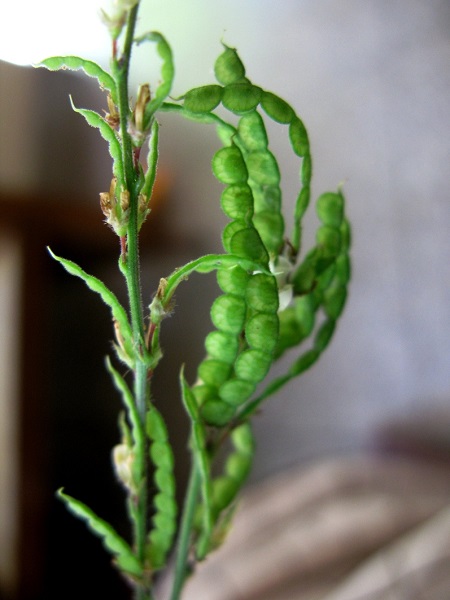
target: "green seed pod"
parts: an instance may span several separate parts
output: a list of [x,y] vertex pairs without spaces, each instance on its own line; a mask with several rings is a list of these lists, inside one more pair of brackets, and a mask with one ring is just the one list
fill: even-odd
[[315,308],[313,298],[311,295],[306,295],[295,298],[294,304],[294,312],[301,336],[301,339],[304,339],[310,335],[314,327],[315,321]]
[[262,94],[261,105],[264,111],[275,121],[282,124],[288,124],[294,119],[295,115],[294,110],[289,105],[289,104],[274,94],[266,91]]
[[230,477],[221,476],[214,479],[212,487],[212,501],[213,503],[215,516],[217,517],[221,511],[225,509],[233,500],[237,492],[236,482]]
[[262,187],[256,187],[253,189],[254,201],[254,208],[256,214],[265,211],[280,213],[281,207],[281,191],[279,185],[266,185]]
[[221,149],[213,156],[212,167],[214,175],[222,182],[226,184],[241,183],[245,183],[248,177],[247,170],[244,160],[240,151],[236,146],[229,146]]
[[241,425],[233,430],[231,435],[231,439],[234,446],[239,453],[243,454],[252,455],[255,449],[255,443],[250,424],[247,422]]
[[230,185],[225,188],[221,196],[221,204],[223,212],[232,219],[239,219],[249,223],[253,215],[253,200],[251,188],[246,183]]
[[193,386],[192,391],[194,396],[196,400],[197,405],[199,406],[203,405],[206,401],[213,399],[217,397],[217,390],[216,386],[206,385],[200,385]]
[[238,133],[241,140],[246,149],[250,151],[262,151],[267,149],[268,143],[268,139],[266,130],[263,119],[258,112],[252,111],[243,116],[240,120],[238,126]]
[[272,356],[259,350],[246,350],[240,354],[235,363],[235,372],[238,378],[247,381],[258,383],[266,376],[270,368],[272,361]]
[[251,461],[248,456],[236,453],[232,453],[229,457],[226,462],[225,468],[225,472],[229,479],[234,480],[234,486],[236,491],[238,491],[238,487],[236,490],[236,482],[242,479],[247,477],[249,473],[251,465]]
[[301,220],[308,207],[310,200],[310,187],[306,186],[301,189],[297,199],[295,210],[295,218],[298,223]]
[[156,441],[151,444],[150,451],[150,456],[153,463],[156,466],[163,469],[169,470],[173,469],[174,463],[173,455],[170,447],[167,443],[167,441],[163,442],[156,442]]
[[268,255],[259,235],[255,228],[249,228],[251,227],[238,230],[232,237],[230,241],[230,252],[240,257],[248,258],[258,263],[263,264],[268,262]]
[[241,230],[247,228],[245,222],[236,220],[229,223],[224,229],[222,233],[222,244],[224,248],[227,253],[235,253],[231,249],[231,240],[236,233]]
[[278,319],[276,314],[270,314],[258,313],[247,321],[245,329],[246,338],[251,348],[261,350],[269,353],[273,352],[277,342],[279,327]]
[[158,488],[162,493],[173,497],[175,493],[175,483],[174,479],[173,474],[168,472],[165,469],[159,468],[156,471],[154,476],[155,482]]
[[323,307],[326,315],[331,319],[337,320],[341,314],[345,304],[347,296],[347,291],[345,286],[339,285],[333,285],[325,291],[323,303]]
[[340,228],[341,238],[341,247],[343,252],[347,252],[349,249],[351,242],[351,230],[349,222],[345,219],[344,219],[342,223]]
[[340,283],[344,285],[350,280],[351,274],[351,269],[350,260],[347,254],[341,254],[336,261],[336,276]]
[[246,163],[250,179],[261,186],[270,185],[278,185],[280,181],[280,174],[277,162],[272,153],[267,150],[265,151],[255,151],[250,153],[246,158]]
[[289,130],[289,135],[291,144],[294,151],[299,157],[304,157],[309,154],[309,142],[307,132],[305,126],[299,118],[294,118],[290,125]]
[[216,78],[221,85],[228,85],[242,80],[245,76],[245,68],[238,55],[235,49],[231,48],[225,46],[225,50],[217,59],[215,63],[214,70]]
[[187,92],[184,97],[184,108],[188,111],[195,113],[208,113],[215,109],[221,101],[222,97],[223,89],[220,85],[207,85],[201,87],[195,88]]
[[171,515],[175,517],[177,513],[177,505],[175,499],[166,497],[163,493],[157,493],[153,499],[153,504],[157,510]]
[[223,401],[232,406],[237,407],[245,402],[255,390],[255,384],[252,382],[234,378],[225,382],[221,387],[219,391],[219,396]]
[[265,246],[271,255],[278,256],[284,244],[284,220],[281,214],[267,210],[255,214],[253,220],[255,227],[259,233]]
[[289,307],[280,313],[279,314],[279,339],[274,354],[274,358],[278,359],[287,349],[297,345],[301,342],[303,338],[301,330],[295,314],[295,311],[293,307]]
[[231,421],[235,413],[235,408],[229,404],[218,398],[214,399],[208,400],[202,405],[200,410],[202,417],[209,425],[217,427],[222,427]]
[[316,239],[317,243],[323,250],[324,256],[332,258],[337,256],[340,252],[341,248],[341,238],[340,231],[336,228],[324,225],[319,228],[316,233]]
[[243,269],[238,267],[227,269],[220,269],[217,273],[217,281],[219,286],[223,292],[233,294],[239,296],[245,296],[247,284],[251,276]]
[[301,171],[301,181],[303,186],[309,186],[311,181],[312,175],[312,162],[310,154],[306,154],[303,159]]
[[233,364],[239,349],[238,338],[230,334],[220,331],[211,331],[205,339],[205,347],[208,353],[212,358],[220,360],[230,365]]
[[324,225],[327,225],[332,227],[339,228],[342,222],[344,214],[344,203],[342,195],[340,194],[328,192],[321,195],[316,202],[316,211],[319,218]]
[[218,387],[228,379],[231,369],[229,363],[216,359],[206,359],[199,365],[198,374],[200,378],[205,384]]
[[296,360],[290,369],[290,373],[294,376],[298,376],[310,368],[316,361],[320,355],[320,351],[316,348],[313,348],[302,355]]
[[333,320],[326,320],[319,329],[315,337],[314,342],[314,348],[320,352],[327,346],[334,332],[336,322]]
[[243,299],[229,294],[225,294],[218,297],[214,302],[211,309],[211,316],[213,323],[218,330],[233,334],[239,334],[244,326],[246,311],[246,306]]
[[232,83],[223,88],[222,102],[223,106],[232,112],[239,114],[245,113],[251,111],[257,107],[260,101],[262,94],[262,89],[249,83]]
[[278,309],[278,289],[274,277],[262,273],[252,275],[248,283],[246,293],[246,300],[249,307],[258,312],[264,312],[275,313]]

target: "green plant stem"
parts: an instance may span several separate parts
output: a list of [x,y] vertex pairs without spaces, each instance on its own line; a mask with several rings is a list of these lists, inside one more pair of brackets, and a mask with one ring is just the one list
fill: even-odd
[[[134,370],[134,395],[137,408],[143,428],[145,429],[145,421],[150,393],[145,360],[143,307],[140,284],[139,242],[138,231],[138,204],[139,192],[137,188],[138,174],[134,164],[132,143],[128,131],[128,125],[130,114],[128,84],[129,66],[139,3],[129,12],[122,53],[119,59],[112,62],[118,89],[118,107],[120,118],[120,128],[123,158],[125,186],[129,196],[129,220],[126,253],[122,252],[121,259],[128,292],[136,366]],[[144,564],[147,532],[148,502],[147,479],[148,459],[147,444],[143,444],[142,451],[145,455],[139,458],[142,469],[139,477],[140,485],[135,499],[136,507],[134,521],[134,543],[138,559]],[[152,593],[143,585],[136,585],[135,592],[135,600],[152,600]]]
[[186,493],[177,545],[174,578],[170,600],[179,600],[184,583],[188,574],[188,558],[190,546],[190,541],[195,513],[201,482],[201,478],[199,469],[195,460],[193,461],[190,478]]

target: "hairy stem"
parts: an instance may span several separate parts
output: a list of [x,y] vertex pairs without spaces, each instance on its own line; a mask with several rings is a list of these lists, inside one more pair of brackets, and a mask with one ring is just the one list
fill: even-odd
[[[134,159],[133,146],[127,129],[130,116],[128,82],[129,66],[138,10],[138,4],[129,11],[122,55],[117,59],[113,58],[113,68],[118,88],[120,126],[126,191],[129,195],[129,221],[126,242],[126,251],[122,241],[122,270],[125,276],[128,293],[135,354],[134,385],[134,395],[137,408],[144,430],[150,392],[147,374],[147,366],[144,359],[144,329],[143,306],[140,285],[139,245],[138,230],[138,206],[139,190],[137,185],[138,175]],[[148,460],[147,443],[141,448],[145,456],[139,457],[142,470],[139,476],[140,484],[135,498],[134,537],[134,544],[138,559],[144,564],[147,532],[148,506],[147,476]],[[151,600],[152,594],[144,585],[137,585],[135,591],[135,600]]]

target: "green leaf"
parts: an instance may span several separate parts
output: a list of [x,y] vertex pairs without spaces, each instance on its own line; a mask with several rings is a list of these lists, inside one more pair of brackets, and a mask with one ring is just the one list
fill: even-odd
[[72,98],[70,98],[71,104],[74,111],[82,115],[90,126],[98,129],[101,135],[108,143],[110,155],[113,159],[113,173],[117,178],[120,190],[124,189],[124,173],[121,146],[116,133],[108,123],[97,112],[87,109],[78,109],[73,103]]
[[63,70],[67,69],[72,70],[83,70],[87,75],[96,79],[101,87],[109,92],[114,103],[117,104],[118,100],[117,95],[116,84],[112,76],[96,63],[92,61],[81,58],[77,56],[54,56],[45,59],[36,65],[36,67],[44,67],[52,71]]
[[155,119],[152,124],[149,142],[148,159],[147,157],[148,168],[145,176],[144,183],[140,192],[144,197],[150,201],[156,177],[156,173],[158,160],[159,125]]
[[100,518],[89,508],[83,503],[66,494],[60,489],[57,494],[64,502],[70,511],[75,515],[86,522],[91,531],[103,540],[103,544],[107,551],[112,555],[119,570],[128,575],[138,579],[142,578],[143,572],[143,567],[137,558],[133,553],[131,548],[127,542],[123,540],[110,524]]
[[182,368],[180,374],[180,381],[183,403],[190,418],[192,431],[191,438],[193,457],[196,462],[201,478],[201,492],[204,506],[203,517],[203,523],[202,542],[198,548],[199,558],[202,559],[207,554],[213,525],[212,514],[212,497],[210,467],[210,461],[206,447],[206,431],[200,416],[196,399],[184,376],[184,369]]
[[113,366],[109,358],[106,358],[106,366],[113,380],[116,389],[121,393],[123,402],[126,409],[131,426],[131,431],[135,448],[135,460],[133,466],[133,477],[137,486],[141,483],[140,480],[143,471],[145,442],[145,437],[139,414],[134,397],[124,379]]
[[88,274],[76,264],[69,260],[56,256],[49,247],[48,250],[50,255],[57,261],[71,274],[82,279],[91,290],[99,294],[104,303],[111,309],[113,319],[118,323],[127,353],[130,357],[134,355],[132,340],[132,332],[125,309],[122,306],[113,292],[109,290],[105,284],[97,278]]
[[174,68],[172,52],[169,44],[162,34],[156,31],[152,31],[145,34],[135,40],[138,45],[144,42],[155,42],[157,45],[157,52],[162,60],[161,77],[161,82],[154,93],[152,100],[146,105],[145,114],[144,127],[148,127],[151,121],[152,117],[161,106],[170,93],[172,87],[174,76]]

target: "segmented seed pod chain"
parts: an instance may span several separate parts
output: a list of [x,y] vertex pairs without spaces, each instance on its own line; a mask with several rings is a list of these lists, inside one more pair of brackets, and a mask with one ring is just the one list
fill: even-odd
[[[119,3],[114,18],[104,15],[114,43],[110,73],[88,60],[72,56],[50,58],[38,65],[51,69],[80,69],[95,79],[108,95],[105,115],[72,106],[106,140],[113,163],[110,190],[99,195],[106,222],[120,239],[119,267],[128,289],[129,307],[123,307],[113,292],[102,282],[71,261],[52,254],[68,272],[82,279],[110,308],[114,325],[116,358],[128,371],[122,376],[108,358],[106,366],[123,401],[124,411],[119,420],[122,441],[113,450],[116,474],[127,495],[126,506],[133,534],[130,543],[84,504],[60,490],[59,494],[73,513],[83,519],[102,540],[116,567],[134,587],[136,600],[152,600],[154,573],[165,567],[175,544],[176,564],[171,600],[178,600],[185,580],[192,568],[192,556],[200,560],[222,543],[230,525],[238,494],[250,471],[255,448],[250,421],[263,401],[314,364],[330,342],[346,300],[350,271],[350,228],[344,213],[343,191],[322,193],[315,205],[320,222],[314,246],[305,253],[301,245],[302,220],[310,202],[312,167],[307,131],[292,107],[276,95],[253,84],[247,77],[245,68],[235,49],[225,46],[214,67],[217,82],[192,89],[175,101],[169,98],[175,71],[170,46],[160,32],[150,32],[134,40],[133,35],[139,1]],[[157,116],[161,111],[216,127],[223,146],[212,158],[212,172],[223,185],[220,206],[229,220],[222,233],[223,253],[199,257],[162,278],[146,315],[140,295],[138,233],[150,211],[158,157],[159,130]],[[181,367],[180,395],[192,426],[189,447],[192,457],[192,471],[175,543],[178,514],[171,435],[156,404],[165,400],[151,398],[150,380],[163,355],[159,337],[164,318],[172,309],[176,288],[192,274],[215,271],[221,293],[211,305],[210,318],[214,328],[205,338],[205,357],[199,365],[195,380],[189,384]],[[267,119],[281,125],[299,162],[299,189],[287,238],[279,166],[271,151],[265,123]],[[128,70],[132,44],[154,44],[162,63],[160,83],[152,91],[147,83],[139,88],[134,106],[129,105]],[[290,350],[295,355],[286,372],[265,382],[273,363]],[[223,457],[224,447],[228,453],[219,474],[213,463],[219,453]],[[147,161],[141,160],[146,147]]]

